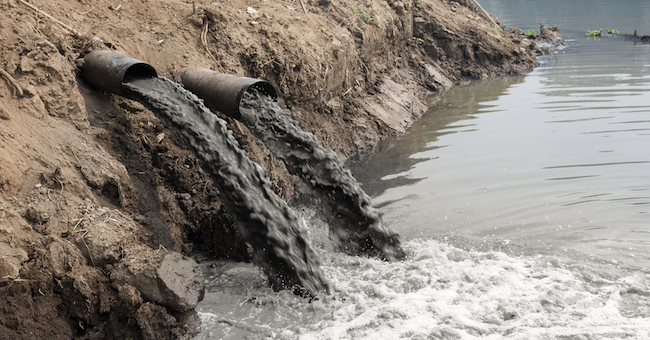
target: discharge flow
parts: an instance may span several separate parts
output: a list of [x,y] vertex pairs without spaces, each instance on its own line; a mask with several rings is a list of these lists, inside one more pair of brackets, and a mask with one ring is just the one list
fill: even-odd
[[400,243],[398,235],[386,227],[382,222],[379,212],[371,206],[370,198],[366,195],[350,172],[343,169],[336,154],[330,149],[322,146],[313,134],[303,131],[291,117],[289,110],[282,109],[274,99],[252,88],[244,93],[240,106],[241,119],[256,136],[261,139],[272,152],[283,161],[290,173],[300,177],[307,186],[313,207],[320,211],[330,227],[330,232],[341,251],[351,255],[365,255],[376,256],[387,260],[402,259],[405,255]]
[[245,240],[251,244],[254,250],[253,258],[257,265],[262,267],[274,290],[293,289],[295,293],[306,294],[314,294],[328,290],[328,284],[324,277],[315,253],[300,233],[297,217],[283,200],[272,191],[270,182],[266,179],[260,166],[249,159],[226,126],[225,122],[209,110],[198,97],[175,83],[163,77],[134,80],[123,85],[129,97],[139,101],[149,108],[165,125],[176,133],[202,162],[206,171],[210,173],[218,189],[226,207],[235,218],[240,231]]

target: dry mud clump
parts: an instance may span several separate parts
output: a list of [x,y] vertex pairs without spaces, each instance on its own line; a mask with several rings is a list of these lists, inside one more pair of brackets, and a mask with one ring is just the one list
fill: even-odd
[[[92,89],[79,78],[76,60],[93,49],[110,49],[151,63],[160,74],[175,80],[184,66],[199,66],[237,75],[266,78],[276,87],[300,124],[343,157],[388,135],[399,134],[425,110],[424,94],[445,92],[451,85],[472,79],[526,72],[536,65],[537,46],[520,31],[495,28],[471,1],[428,0],[424,1],[337,0],[269,1],[89,0],[0,0],[0,279],[0,339],[166,339],[189,338],[199,325],[194,308],[202,293],[200,270],[188,255],[197,250],[209,251],[216,257],[248,261],[251,249],[241,240],[210,179],[196,159],[148,110],[138,103]],[[251,158],[262,165],[278,193],[286,200],[294,195],[297,182],[274,156],[239,122],[226,118],[232,131]]]

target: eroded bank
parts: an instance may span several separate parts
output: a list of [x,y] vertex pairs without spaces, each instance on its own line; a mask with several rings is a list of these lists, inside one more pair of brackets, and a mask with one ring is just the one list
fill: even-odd
[[[95,49],[114,49],[151,63],[162,75],[177,80],[181,68],[191,65],[211,68],[223,72],[266,79],[282,92],[283,105],[290,108],[300,126],[343,157],[387,135],[399,134],[425,110],[422,96],[471,79],[528,72],[535,64],[536,45],[520,31],[493,28],[471,1],[341,1],[304,1],[304,8],[291,1],[213,3],[206,1],[187,3],[179,1],[152,2],[64,1],[36,3],[38,9],[67,25],[62,26],[20,1],[0,0],[0,58],[4,72],[0,95],[0,270],[1,283],[0,324],[2,337],[33,339],[56,338],[137,338],[160,339],[183,338],[195,330],[196,320],[190,307],[197,296],[185,296],[185,303],[171,302],[143,280],[156,268],[171,268],[166,264],[184,260],[195,250],[210,249],[216,257],[249,260],[250,248],[241,240],[210,178],[177,136],[141,104],[89,88],[79,77],[76,59]],[[240,122],[224,117],[244,151],[263,167],[275,191],[286,200],[295,194],[297,180]]]

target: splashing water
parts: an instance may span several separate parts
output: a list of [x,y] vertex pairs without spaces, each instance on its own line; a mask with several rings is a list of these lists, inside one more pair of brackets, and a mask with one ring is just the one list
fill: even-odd
[[385,259],[404,259],[404,252],[400,245],[398,235],[387,228],[382,222],[378,211],[371,206],[370,198],[365,194],[349,171],[343,169],[336,154],[331,149],[321,146],[313,134],[303,131],[291,117],[289,110],[282,109],[274,99],[252,88],[244,93],[240,106],[243,121],[254,134],[279,158],[283,160],[289,172],[302,178],[303,182],[310,187],[309,195],[317,196],[317,202],[311,205],[320,210],[330,227],[330,231],[334,236],[340,250],[351,255],[367,254]]
[[371,258],[354,257],[339,253],[322,253],[323,271],[331,278],[334,294],[329,298],[310,303],[286,293],[276,293],[260,288],[262,279],[255,279],[254,271],[237,266],[216,272],[207,271],[206,298],[197,309],[203,323],[202,332],[196,339],[281,339],[285,340],[368,339],[644,339],[650,338],[650,275],[640,272],[631,272],[616,279],[603,278],[552,257],[513,257],[497,251],[480,252],[464,250],[433,240],[409,240],[403,245],[412,256],[403,261],[386,262]]
[[316,255],[300,233],[298,219],[284,201],[272,191],[270,182],[266,179],[260,166],[249,159],[227,128],[225,122],[212,113],[196,96],[175,83],[163,77],[140,79],[124,84],[124,88],[130,92],[129,97],[138,100],[154,112],[161,121],[183,139],[186,145],[202,162],[205,168],[212,176],[226,207],[235,218],[240,231],[245,240],[251,244],[254,250],[253,260],[262,267],[274,290],[293,289],[295,293],[314,294],[328,289],[328,285],[319,266]]

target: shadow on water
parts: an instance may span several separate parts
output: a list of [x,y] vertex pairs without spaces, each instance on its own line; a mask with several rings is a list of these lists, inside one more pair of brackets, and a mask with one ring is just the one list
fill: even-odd
[[525,78],[522,76],[501,78],[474,82],[466,86],[452,88],[442,97],[433,104],[420,120],[414,123],[404,135],[380,141],[374,146],[361,151],[351,156],[347,162],[354,175],[362,185],[364,189],[372,198],[380,195],[390,188],[416,184],[425,178],[413,178],[407,176],[408,171],[419,163],[430,159],[413,157],[417,153],[443,147],[434,145],[442,136],[465,131],[472,131],[473,126],[472,120],[476,118],[476,112],[489,112],[489,107],[483,103],[496,100],[505,93],[511,85],[523,83]]

